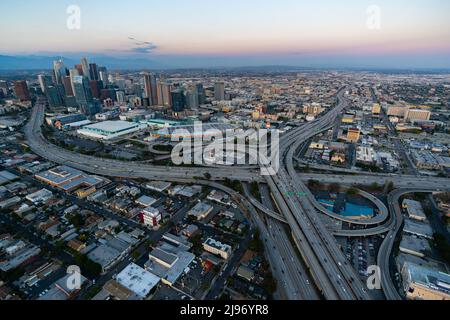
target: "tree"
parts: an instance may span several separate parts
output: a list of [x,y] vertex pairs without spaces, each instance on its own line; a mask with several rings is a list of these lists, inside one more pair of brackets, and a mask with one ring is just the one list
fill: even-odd
[[264,251],[264,247],[262,242],[260,239],[260,234],[258,229],[255,233],[253,238],[249,243],[248,247],[249,249],[258,253],[262,253]]
[[253,181],[250,186],[251,188],[251,192],[253,196],[257,199],[260,199],[261,197],[260,193],[259,188],[258,182],[254,181]]
[[347,195],[357,195],[359,194],[359,190],[355,188],[351,187],[352,188],[347,189]]
[[140,257],[140,253],[138,251],[134,251],[131,256],[132,256],[133,259],[136,260]]
[[332,183],[328,186],[328,190],[332,193],[339,193],[341,189],[341,185],[338,183]]
[[444,260],[448,263],[450,263],[450,245],[447,241],[447,239],[443,235],[439,233],[435,233],[433,237],[434,239],[434,243],[437,249]]
[[86,254],[81,254],[77,253],[74,257],[76,264],[81,268],[82,274],[84,274],[88,276],[89,277],[94,278],[98,277],[101,273],[102,269],[101,265],[89,259]]
[[371,184],[370,187],[371,190],[379,190],[381,188],[379,184],[376,182],[375,182]]
[[271,273],[264,278],[264,280],[262,284],[263,288],[269,293],[272,294],[276,291],[277,285],[277,281],[273,277]]
[[207,171],[204,175],[204,177],[208,180],[212,179],[211,178],[211,174],[208,172]]
[[393,182],[391,181],[389,181],[387,185],[387,192],[390,192],[394,190],[395,188],[395,186]]
[[311,179],[309,179],[308,182],[308,187],[311,189],[321,189],[323,187],[322,183],[317,180]]
[[76,229],[81,228],[84,224],[85,223],[84,219],[82,215],[77,213],[73,215],[68,218],[69,223],[71,223]]

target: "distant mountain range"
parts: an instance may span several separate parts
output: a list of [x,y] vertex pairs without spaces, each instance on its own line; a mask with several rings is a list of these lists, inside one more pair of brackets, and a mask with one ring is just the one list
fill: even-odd
[[[79,64],[81,57],[86,56],[90,62],[94,62],[111,70],[156,70],[195,69],[199,68],[212,69],[238,69],[242,71],[290,71],[307,69],[318,70],[334,70],[373,71],[391,73],[450,73],[450,68],[430,67],[408,67],[408,65],[419,65],[414,63],[414,59],[403,65],[399,62],[397,65],[387,64],[382,61],[377,62],[376,58],[358,61],[357,59],[346,58],[328,62],[318,59],[303,57],[299,60],[291,57],[277,56],[265,59],[254,57],[200,56],[173,56],[168,55],[164,56],[159,55],[146,57],[140,56],[116,57],[98,54],[82,53],[76,53],[62,56],[48,55],[0,55],[0,73],[23,71],[34,71],[49,70],[53,68],[53,61],[62,58],[67,68],[73,68],[75,64]],[[438,64],[447,65],[445,57],[440,56],[435,58]],[[398,56],[394,61],[399,61]],[[421,61],[420,57],[415,60]]]
[[[11,56],[5,55],[0,55],[0,70],[28,70],[53,69],[53,60],[63,59],[64,63],[68,68],[72,68],[75,64],[79,64],[81,60],[68,57],[52,56],[26,55],[22,56],[22,55]],[[120,58],[105,56],[99,56],[91,57],[87,55],[90,62],[94,62],[101,66],[105,66],[109,69],[160,69],[166,67],[163,65],[155,62],[149,59],[141,58]]]

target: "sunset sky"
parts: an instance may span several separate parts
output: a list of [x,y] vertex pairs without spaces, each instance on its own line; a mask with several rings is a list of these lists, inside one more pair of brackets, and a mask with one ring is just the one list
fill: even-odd
[[[400,63],[413,67],[450,67],[450,1],[440,0],[340,0],[318,0],[314,1],[294,0],[229,0],[225,1],[203,0],[133,0],[129,1],[97,0],[93,1],[81,0],[19,0],[3,5],[0,14],[0,55],[54,55],[75,56],[79,54],[102,55],[118,57],[137,57],[179,66],[241,65],[255,64],[314,65],[346,65],[354,62],[361,65],[393,66]],[[81,8],[81,30],[69,30],[66,26],[67,17],[66,8],[73,3]],[[368,18],[367,7],[377,5],[381,10],[381,28],[377,30],[368,29],[366,22]]]

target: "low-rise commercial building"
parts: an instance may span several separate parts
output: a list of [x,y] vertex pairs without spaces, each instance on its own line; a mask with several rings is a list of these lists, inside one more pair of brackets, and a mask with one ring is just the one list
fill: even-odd
[[141,213],[140,218],[141,216],[141,222],[145,225],[151,227],[155,227],[159,226],[159,222],[161,221],[162,217],[162,216],[161,212],[157,209],[150,206],[142,210]]
[[402,270],[403,282],[405,292],[408,299],[415,300],[450,300],[450,275],[446,273],[437,271],[419,266],[411,263],[405,263]]
[[53,197],[53,193],[45,188],[38,191],[28,195],[25,198],[30,201],[34,204],[44,203],[45,202]]
[[152,291],[160,281],[160,278],[148,271],[144,269],[133,263],[131,263],[117,275],[116,280],[119,284],[128,289],[142,299],[144,299],[149,296]]
[[426,216],[424,212],[423,208],[420,202],[409,199],[404,199],[402,205],[403,208],[407,211],[409,218],[419,221],[424,221],[426,220]]
[[231,246],[224,244],[219,241],[215,240],[211,238],[208,238],[203,244],[203,246],[204,250],[213,254],[218,255],[224,259],[226,260],[230,257],[232,250]]
[[425,222],[420,222],[409,219],[405,219],[405,223],[403,231],[410,234],[415,235],[419,237],[425,237],[423,238],[433,239],[433,231],[429,224],[423,223]]
[[198,202],[188,213],[187,212],[188,216],[192,216],[199,220],[205,219],[212,211],[213,210],[213,206],[210,205],[202,202]]
[[400,245],[400,251],[409,254],[422,258],[425,257],[428,252],[431,252],[431,248],[429,244],[428,240],[421,239],[414,236],[404,234],[402,238]]
[[88,175],[76,169],[66,166],[59,166],[50,170],[34,175],[37,179],[52,186],[60,189],[66,192],[70,192],[74,191],[79,188],[90,188],[100,184],[104,181],[98,177]]
[[118,138],[122,136],[136,132],[146,127],[139,124],[125,121],[105,121],[98,123],[82,127],[81,129],[77,130],[78,134],[91,138],[103,140],[109,140]]

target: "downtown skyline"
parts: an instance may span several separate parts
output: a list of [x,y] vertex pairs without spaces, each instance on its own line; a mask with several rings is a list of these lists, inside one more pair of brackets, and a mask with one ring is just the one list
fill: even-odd
[[[70,60],[85,55],[106,63],[113,60],[120,66],[121,61],[133,59],[136,69],[148,63],[153,68],[228,67],[269,65],[281,65],[309,67],[413,68],[450,68],[450,23],[446,17],[450,4],[442,1],[359,1],[347,0],[345,4],[324,0],[316,4],[306,1],[229,1],[223,3],[198,0],[194,1],[136,1],[111,5],[104,1],[79,1],[75,2],[65,1],[32,1],[11,4],[2,11],[0,54],[25,59],[30,56],[47,57],[60,56]],[[80,30],[67,29],[68,5],[78,5],[80,9]],[[372,14],[366,10],[375,4],[380,10],[380,28],[371,29],[366,25]],[[0,59],[0,69],[7,69],[8,65],[3,65]],[[127,61],[127,67],[132,67],[133,63]]]

